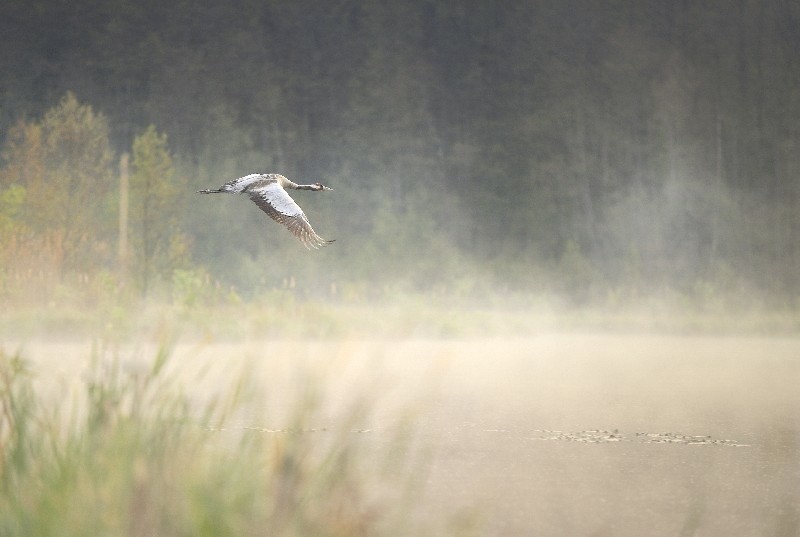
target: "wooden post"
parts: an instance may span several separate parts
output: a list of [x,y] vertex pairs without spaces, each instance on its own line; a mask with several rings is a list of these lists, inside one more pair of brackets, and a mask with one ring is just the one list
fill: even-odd
[[128,270],[128,222],[129,200],[129,153],[123,153],[120,158],[120,183],[119,206],[119,229],[118,252],[118,264],[120,280],[123,285],[127,284]]

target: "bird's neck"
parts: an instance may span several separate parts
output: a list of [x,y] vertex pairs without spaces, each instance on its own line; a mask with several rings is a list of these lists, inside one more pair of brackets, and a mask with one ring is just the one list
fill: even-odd
[[297,189],[299,185],[288,179],[283,176],[278,176],[278,181],[281,186],[286,189]]
[[321,189],[315,185],[301,185],[295,184],[293,183],[294,186],[290,188],[292,188],[300,190],[309,190],[316,191]]

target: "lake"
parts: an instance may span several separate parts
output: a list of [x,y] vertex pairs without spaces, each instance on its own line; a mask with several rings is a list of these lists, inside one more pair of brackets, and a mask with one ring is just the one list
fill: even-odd
[[[245,375],[256,402],[228,426],[252,434],[301,434],[327,436],[344,432],[367,464],[394,457],[414,460],[387,472],[386,481],[412,479],[417,490],[407,516],[434,534],[647,536],[704,535],[798,535],[800,523],[800,338],[778,338],[558,333],[503,339],[415,340],[267,341],[227,342],[211,340],[181,341],[175,347],[168,367],[198,402],[229,390],[234,380]],[[91,346],[87,343],[28,342],[22,352],[32,360],[42,388],[63,397],[87,369]],[[153,344],[121,349],[124,369],[146,368],[155,353]],[[299,401],[316,401],[303,418],[301,430],[293,430]],[[409,443],[405,455],[392,452],[399,438]]]

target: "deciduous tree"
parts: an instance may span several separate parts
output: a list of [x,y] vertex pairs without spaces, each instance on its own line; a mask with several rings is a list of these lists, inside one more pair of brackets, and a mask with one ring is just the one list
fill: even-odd
[[185,194],[185,183],[176,174],[168,148],[166,135],[158,133],[152,125],[134,140],[132,151],[132,171],[130,186],[130,207],[134,271],[138,277],[140,288],[143,294],[147,293],[156,277],[169,278],[173,269],[186,259],[188,253],[185,236],[179,228],[179,216],[183,207],[182,200]]

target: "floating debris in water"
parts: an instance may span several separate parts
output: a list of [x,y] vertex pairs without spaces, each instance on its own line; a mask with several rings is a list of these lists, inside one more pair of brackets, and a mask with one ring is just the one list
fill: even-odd
[[[267,433],[294,434],[311,433],[326,432],[330,429],[326,427],[320,428],[289,428],[277,429],[254,426],[239,426],[232,429],[237,430],[253,431]],[[376,430],[369,428],[355,428],[350,430],[351,433],[365,434],[374,432]],[[205,426],[204,429],[215,432],[227,430],[223,427]]]
[[[592,429],[572,432],[544,429],[535,429],[531,432],[539,434],[530,438],[536,440],[564,441],[591,444],[624,442],[652,444],[714,445],[729,447],[749,447],[752,445],[729,439],[716,439],[709,435],[688,435],[671,432],[635,432],[631,435],[622,433],[617,429],[612,430]],[[279,429],[274,429],[252,426],[240,426],[233,429],[268,433],[291,434],[297,434],[327,432],[329,428],[309,428],[297,429],[293,428]],[[367,434],[377,432],[373,428],[354,428],[349,431],[355,434]],[[496,428],[481,429],[486,433],[511,433],[510,429]],[[224,427],[205,426],[205,430],[216,431],[226,431]]]
[[552,430],[534,430],[534,432],[543,434],[533,439],[544,440],[552,440],[588,443],[631,442],[644,443],[667,443],[691,445],[716,445],[732,447],[749,447],[749,444],[744,444],[734,440],[726,439],[715,439],[708,435],[688,435],[668,432],[658,433],[636,432],[633,437],[621,433],[616,429],[612,431],[604,430],[586,430],[574,432],[568,432]]
[[551,440],[572,441],[586,443],[601,443],[627,441],[627,439],[616,430],[612,431],[602,430],[587,430],[575,432],[567,432],[551,430],[536,430],[533,432],[546,433],[536,439]]
[[734,440],[726,439],[714,439],[709,435],[685,435],[677,433],[646,433],[636,432],[636,436],[642,443],[679,443],[691,445],[705,445],[709,444],[736,447],[749,447],[749,444],[742,444]]
[[[326,432],[328,428],[296,428],[274,429],[262,427],[250,426],[239,426],[231,428],[234,430],[254,431],[268,433],[283,433],[290,434],[307,433]],[[206,426],[203,428],[209,431],[220,432],[228,430],[224,427]]]

